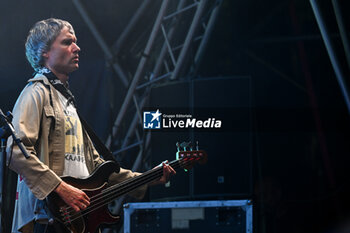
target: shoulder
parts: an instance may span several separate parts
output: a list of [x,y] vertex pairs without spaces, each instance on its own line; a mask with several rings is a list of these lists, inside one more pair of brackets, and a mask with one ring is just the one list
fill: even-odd
[[24,88],[21,93],[19,97],[19,99],[21,99],[23,98],[29,101],[30,100],[40,99],[45,98],[45,96],[49,95],[49,89],[43,83],[39,82],[29,82]]
[[34,78],[29,79],[27,84],[21,93],[24,94],[38,95],[40,96],[44,95],[48,95],[50,91],[50,84],[45,76],[41,74],[38,74],[33,77]]
[[51,84],[50,83],[45,75],[41,74],[36,74],[34,77],[28,80],[28,83],[26,87],[31,87],[37,90],[46,90],[42,88],[50,89]]
[[46,83],[45,81],[41,79],[37,79],[33,78],[33,79],[28,80],[28,82],[20,94],[17,100],[15,105],[23,105],[30,106],[34,104],[37,105],[42,105],[49,101],[50,95],[50,84]]

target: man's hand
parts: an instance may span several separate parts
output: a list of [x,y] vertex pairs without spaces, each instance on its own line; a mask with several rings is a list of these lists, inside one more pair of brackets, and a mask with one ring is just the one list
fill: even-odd
[[63,181],[57,186],[57,187],[54,191],[60,196],[65,203],[71,207],[77,212],[84,209],[88,206],[90,205],[90,200],[88,196],[82,191],[70,185]]
[[[164,184],[168,182],[171,175],[175,175],[176,173],[176,172],[171,166],[167,164],[168,161],[164,162],[162,162],[163,170],[163,175],[160,179],[155,181],[149,184],[152,185]],[[158,167],[157,165],[155,168]]]

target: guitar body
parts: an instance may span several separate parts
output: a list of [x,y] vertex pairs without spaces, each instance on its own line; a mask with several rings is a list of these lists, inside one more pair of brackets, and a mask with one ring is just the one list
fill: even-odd
[[[69,177],[61,177],[65,182],[85,192],[90,197],[90,205],[84,210],[76,212],[70,207],[53,191],[47,198],[48,207],[54,219],[54,225],[56,232],[91,233],[96,233],[100,224],[109,224],[116,223],[121,218],[118,216],[113,216],[108,209],[108,203],[116,199],[125,194],[129,193],[143,185],[148,184],[162,177],[163,173],[163,166],[158,166],[138,176],[133,177],[118,184],[109,186],[107,183],[110,175],[114,172],[119,170],[119,166],[112,161],[108,161],[99,166],[88,178],[80,179]],[[206,162],[206,153],[201,150],[193,150],[189,151],[177,151],[177,159],[169,163],[175,170],[183,167],[187,169],[193,166],[193,162]]]
[[[100,224],[112,224],[117,222],[121,218],[118,216],[114,216],[109,212],[107,203],[95,208],[90,212],[88,208],[80,213],[73,210],[54,192],[47,197],[47,203],[50,211],[54,217],[54,226],[57,232],[89,233],[92,233],[96,232]],[[83,179],[79,179],[71,177],[62,177],[62,179],[69,184],[84,191],[90,198],[95,197],[102,193],[108,186],[107,184],[108,178],[118,167],[114,162],[108,161],[99,166],[89,177]],[[90,207],[94,204],[91,202]]]

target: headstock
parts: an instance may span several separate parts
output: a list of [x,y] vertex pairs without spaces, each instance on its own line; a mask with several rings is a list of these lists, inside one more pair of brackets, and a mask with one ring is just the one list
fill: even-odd
[[207,159],[207,155],[205,151],[203,150],[199,150],[198,142],[197,140],[195,151],[191,142],[182,142],[181,144],[177,142],[176,144],[177,148],[176,158],[177,160],[181,160],[181,166],[185,168],[186,171],[186,169],[190,169],[193,167],[194,163],[199,162],[197,163],[202,164],[206,163]]

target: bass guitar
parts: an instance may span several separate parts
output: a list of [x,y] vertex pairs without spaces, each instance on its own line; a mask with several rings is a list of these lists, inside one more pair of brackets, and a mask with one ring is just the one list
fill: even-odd
[[[110,224],[118,222],[121,217],[112,215],[108,209],[108,204],[123,195],[131,192],[143,185],[148,184],[162,177],[163,173],[163,167],[159,166],[140,175],[111,186],[107,182],[110,175],[117,169],[117,165],[111,161],[107,161],[101,165],[87,178],[81,179],[70,177],[62,177],[62,179],[69,184],[84,191],[90,197],[90,205],[84,210],[77,212],[69,206],[53,191],[46,199],[49,210],[53,217],[54,226],[57,232],[90,233],[96,232],[100,224]],[[201,150],[183,150],[178,149],[177,159],[168,163],[175,171],[180,168],[189,169],[196,163],[205,163],[207,159],[206,151]]]

